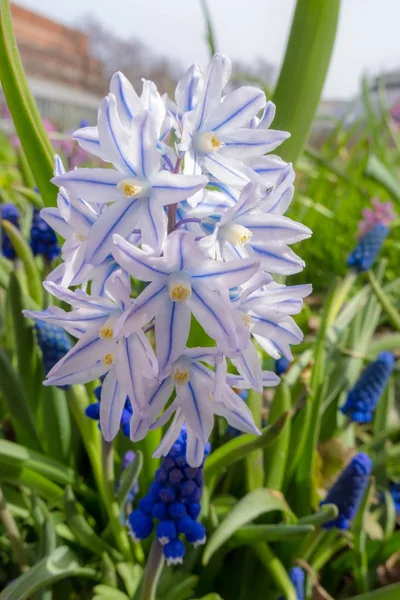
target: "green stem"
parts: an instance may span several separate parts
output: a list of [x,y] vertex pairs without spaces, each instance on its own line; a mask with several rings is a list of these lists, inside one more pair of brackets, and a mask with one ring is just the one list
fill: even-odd
[[283,565],[274,553],[270,549],[266,543],[258,543],[260,544],[255,544],[251,547],[257,555],[262,564],[266,567],[271,577],[280,591],[284,593],[286,600],[297,600],[297,593],[290,579],[286,570]]
[[16,561],[20,568],[21,572],[24,572],[29,569],[25,557],[22,540],[18,527],[14,518],[8,509],[5,500],[2,490],[0,486],[0,518],[7,533],[10,541],[14,550]]
[[106,505],[108,515],[115,540],[120,551],[128,562],[132,562],[132,556],[127,533],[125,527],[121,524],[120,515],[120,508],[115,496],[114,463],[114,459],[113,444],[105,441],[102,437],[102,466]]
[[96,424],[85,416],[85,410],[89,403],[85,388],[80,385],[73,385],[66,392],[69,407],[79,430],[84,445],[90,462],[97,487],[103,498],[104,504],[106,505],[102,475],[100,437]]
[[160,578],[164,563],[163,549],[156,537],[153,541],[147,562],[143,580],[143,584],[141,594],[141,600],[155,600],[157,587],[159,579]]
[[[264,458],[262,449],[259,449],[247,454],[246,459],[246,469],[247,489],[249,492],[255,489],[263,487],[264,483]],[[262,395],[259,393],[249,389],[248,400],[248,406],[252,413],[256,425],[260,430],[261,428]]]
[[306,140],[316,113],[329,65],[335,39],[340,7],[340,0],[298,0],[292,23],[291,29],[284,60],[273,98],[274,102],[277,106],[277,113],[274,123],[274,129],[283,129],[291,133],[291,137],[285,141],[282,147],[281,154],[285,160],[295,162],[299,155]]
[[329,328],[333,325],[348,296],[351,289],[357,277],[357,273],[354,271],[349,271],[345,277],[340,281],[338,283],[335,290],[328,321],[327,326]]

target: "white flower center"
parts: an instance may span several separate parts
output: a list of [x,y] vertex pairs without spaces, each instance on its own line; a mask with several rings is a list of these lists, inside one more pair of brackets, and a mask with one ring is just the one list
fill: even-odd
[[231,244],[235,246],[242,247],[250,242],[253,234],[249,229],[239,224],[231,222],[224,225],[220,227],[219,234],[224,240]]
[[172,379],[176,385],[180,386],[187,384],[190,380],[190,359],[185,356],[181,356],[172,366],[171,375]]
[[77,232],[76,231],[73,235],[74,239],[77,241],[84,242],[86,240],[86,236],[84,234]]
[[124,196],[128,198],[138,198],[147,195],[149,188],[148,182],[135,178],[129,178],[120,181],[117,186]]
[[168,278],[168,284],[169,296],[172,301],[179,302],[184,302],[191,299],[192,292],[190,279],[185,273],[179,272],[171,274]]
[[214,132],[201,132],[194,135],[193,142],[194,147],[198,152],[205,153],[211,153],[219,151],[223,144],[222,142]]

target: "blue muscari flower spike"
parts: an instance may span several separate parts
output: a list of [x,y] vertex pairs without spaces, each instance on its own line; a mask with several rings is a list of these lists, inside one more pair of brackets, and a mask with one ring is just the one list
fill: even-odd
[[[10,203],[6,203],[1,205],[1,219],[6,220],[10,222],[19,229],[19,212],[16,206]],[[11,260],[16,259],[16,253],[6,232],[1,228],[1,249],[3,256]]]
[[370,230],[361,238],[353,251],[349,256],[347,260],[347,265],[356,269],[356,271],[361,272],[368,271],[372,266],[377,258],[383,244],[388,234],[389,230],[387,226],[379,222],[374,228]]
[[386,351],[380,353],[377,359],[369,364],[362,373],[354,387],[348,394],[346,402],[341,408],[342,412],[350,417],[352,421],[363,423],[371,423],[378,402],[384,390],[395,363],[395,356],[391,353]]
[[286,358],[282,356],[278,359],[275,360],[275,367],[274,369],[276,374],[279,376],[283,374],[288,370],[290,363],[290,361]]
[[[57,325],[37,319],[35,319],[35,327],[38,344],[42,352],[44,368],[46,375],[58,361],[62,359],[65,355],[72,347],[72,342],[65,330]],[[58,386],[68,390],[69,386]]]
[[339,513],[337,518],[325,524],[323,527],[327,529],[336,528],[346,530],[350,528],[350,524],[357,512],[367,486],[370,476],[372,468],[372,462],[369,456],[364,453],[358,453],[343,470],[323,501],[320,504],[321,506],[325,504],[333,504],[337,506]]
[[[297,596],[297,600],[304,600],[305,576],[303,569],[298,567],[291,568],[289,573],[290,579],[295,589]],[[279,600],[284,600],[284,597],[280,596]]]
[[399,515],[400,513],[400,483],[392,483],[389,487],[389,491],[392,497],[395,506],[396,514]]
[[[186,461],[186,450],[187,436],[185,427],[183,427],[178,438],[156,472],[155,479],[148,492],[138,503],[138,508],[129,515],[127,524],[133,539],[138,540],[148,537],[155,526],[156,536],[163,546],[164,556],[168,565],[181,563],[185,554],[185,545],[179,536],[184,535],[187,542],[197,546],[206,542],[206,532],[204,526],[197,520],[200,514],[201,508],[200,504],[203,482],[203,465],[197,468],[190,467]],[[205,455],[209,455],[210,447],[208,443],[205,448]],[[155,520],[159,521],[156,526]]]
[[35,208],[33,214],[30,236],[30,246],[34,255],[41,255],[50,262],[59,256],[61,252],[55,232],[42,218],[39,210]]
[[[132,416],[133,410],[129,399],[127,396],[125,403],[124,409],[123,409],[120,422],[123,432],[126,437],[130,437],[130,420]],[[90,404],[85,410],[86,416],[94,420],[99,421],[100,417],[100,407],[101,387],[103,386],[99,386],[94,389],[94,393],[97,400],[97,402]]]

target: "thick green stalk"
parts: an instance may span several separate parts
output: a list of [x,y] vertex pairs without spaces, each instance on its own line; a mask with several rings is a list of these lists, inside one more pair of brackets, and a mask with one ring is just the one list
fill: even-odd
[[[246,455],[246,468],[247,490],[250,491],[264,486],[264,476],[263,451],[261,448]],[[253,415],[254,421],[257,427],[261,429],[262,395],[250,389],[248,396],[248,405]]]
[[126,560],[132,562],[132,557],[128,537],[125,526],[121,525],[120,514],[120,507],[115,495],[114,464],[114,459],[113,444],[105,441],[102,437],[102,468],[107,512],[109,517],[111,526],[115,540],[120,551]]
[[[290,439],[291,427],[290,417],[286,423],[282,432],[278,438],[264,450],[264,459],[266,475],[264,485],[268,488],[281,491],[283,485],[286,469]],[[283,414],[291,409],[291,397],[290,390],[286,382],[283,378],[275,393],[271,406],[270,413],[270,418],[273,422]]]
[[22,539],[17,525],[11,513],[8,509],[5,500],[1,487],[0,488],[0,518],[7,533],[9,539],[13,548],[16,560],[20,568],[21,572],[25,572],[29,568],[25,556]]
[[153,541],[146,565],[140,599],[143,600],[155,600],[156,598],[157,585],[163,568],[164,563],[163,548],[156,537]]
[[277,106],[277,113],[274,123],[274,129],[282,129],[291,132],[291,138],[284,142],[280,154],[285,160],[295,162],[299,155],[305,143],[316,114],[329,65],[335,39],[340,7],[340,0],[298,0],[297,2],[283,64],[273,98],[274,102]]

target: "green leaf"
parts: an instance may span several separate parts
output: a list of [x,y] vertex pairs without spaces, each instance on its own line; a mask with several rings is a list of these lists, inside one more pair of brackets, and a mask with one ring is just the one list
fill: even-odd
[[116,569],[114,563],[110,557],[107,552],[102,552],[102,562],[101,566],[102,574],[102,584],[109,586],[116,589],[118,585]]
[[128,596],[124,593],[116,588],[101,584],[94,586],[93,591],[99,599],[106,600],[129,600]]
[[[299,155],[306,140],[314,119],[319,103],[322,90],[328,69],[336,34],[339,12],[340,0],[333,0],[322,2],[318,0],[298,0],[293,18],[290,34],[283,63],[274,95],[273,100],[277,107],[277,114],[273,124],[276,129],[282,129],[291,133],[291,137],[285,141],[282,147],[281,154],[284,160],[295,162]],[[292,102],[295,97],[297,102]]]
[[124,562],[119,562],[116,566],[117,571],[119,575],[124,583],[129,598],[133,598],[135,594],[139,587],[143,574],[143,569],[140,565]]
[[59,503],[62,498],[63,492],[62,488],[45,477],[30,469],[25,467],[18,467],[3,463],[0,472],[0,481],[4,481],[14,485],[23,486],[36,492],[42,497],[50,502]]
[[[289,417],[282,432],[276,440],[265,449],[264,454],[264,459],[266,474],[264,485],[268,488],[281,491],[285,475],[290,440],[291,426],[291,421]],[[276,390],[273,399],[270,410],[270,418],[273,422],[282,415],[291,410],[291,392],[283,376],[280,384]]]
[[181,582],[174,585],[168,594],[166,595],[164,600],[184,600],[191,596],[197,583],[199,578],[193,575],[187,578]]
[[297,600],[298,597],[296,591],[286,570],[281,562],[275,554],[270,549],[266,543],[260,543],[252,546],[252,549],[266,569],[278,588],[278,589],[282,591],[286,600]]
[[210,559],[221,546],[242,527],[263,514],[274,511],[280,511],[287,515],[292,521],[295,517],[282,494],[275,490],[259,489],[251,492],[239,501],[224,520],[214,532],[208,542],[203,557],[203,564],[206,565]]
[[16,192],[22,196],[27,200],[35,207],[39,209],[43,208],[43,202],[41,196],[33,189],[22,186],[14,186],[15,193]]
[[400,332],[400,314],[397,310],[392,303],[390,299],[384,291],[372,271],[368,271],[368,275],[369,279],[372,289],[375,294],[385,313],[389,321],[396,330]]
[[367,592],[369,587],[368,566],[368,561],[366,549],[366,543],[367,535],[364,523],[367,513],[371,487],[371,479],[366,489],[354,520],[352,528],[354,532],[354,545],[358,555],[358,565],[355,566],[354,573],[356,585],[358,591]]
[[124,507],[128,495],[132,489],[136,484],[141,471],[143,466],[143,455],[140,450],[136,452],[134,460],[130,464],[123,472],[120,479],[120,483],[119,488],[117,494],[117,500],[121,507]]
[[105,541],[98,537],[83,515],[79,512],[75,497],[71,487],[67,486],[65,489],[64,498],[64,510],[66,518],[66,522],[80,544],[100,556],[104,551],[110,554],[115,559],[120,560],[121,558],[120,554],[115,549],[108,545]]
[[352,600],[398,600],[400,596],[400,583],[395,583],[397,584],[387,586],[370,592],[352,597]]
[[216,48],[215,38],[214,34],[212,21],[207,2],[206,0],[201,0],[201,5],[206,25],[206,38],[209,48],[210,58],[212,58],[217,51]]
[[239,529],[234,535],[231,540],[231,545],[235,547],[239,546],[248,545],[261,542],[268,542],[285,541],[298,538],[302,539],[307,534],[314,531],[314,525],[288,525],[280,524],[278,525],[250,525]]
[[298,525],[304,525],[308,524],[316,527],[333,520],[338,516],[338,509],[336,505],[330,504],[326,504],[321,507],[319,512],[314,513],[310,515],[305,516],[298,519]]
[[97,575],[93,569],[81,567],[75,554],[67,546],[60,546],[53,551],[50,556],[43,558],[38,562],[26,573],[17,578],[0,593],[0,600],[27,600],[31,599],[34,593],[53,584],[61,579],[76,577],[96,579]]
[[[264,486],[264,467],[263,452],[261,448],[246,455],[246,469],[247,491],[251,491]],[[254,390],[249,390],[247,402],[248,406],[252,413],[255,425],[261,430],[262,399],[262,395]],[[271,418],[272,422],[274,419],[272,416]]]
[[8,292],[10,301],[10,307],[13,324],[17,357],[18,373],[21,380],[24,386],[25,393],[33,412],[35,413],[38,405],[38,392],[36,382],[36,371],[38,364],[38,357],[33,329],[30,320],[23,317],[22,312],[24,307],[22,291],[20,284],[14,272],[10,276]]
[[270,444],[279,436],[285,425],[290,413],[287,412],[274,422],[263,430],[260,436],[256,436],[249,434],[239,436],[221,446],[207,457],[204,468],[204,473],[206,480],[210,480],[211,477],[247,455],[249,452],[266,447]]
[[21,233],[11,222],[4,220],[1,221],[2,226],[8,235],[18,257],[23,264],[25,271],[28,289],[30,295],[37,305],[40,307],[42,306],[43,294],[42,285],[39,272],[37,268],[33,254],[28,244],[23,237]]
[[28,445],[37,450],[41,450],[41,445],[38,434],[36,430],[35,421],[20,380],[12,366],[10,361],[4,350],[0,347],[0,391],[9,411],[14,419],[21,424],[26,435]]
[[378,157],[373,154],[369,156],[365,171],[365,175],[374,180],[387,190],[393,199],[400,201],[400,184],[397,177],[393,173]]
[[0,62],[2,66],[0,74],[2,87],[19,137],[29,164],[41,194],[47,206],[55,205],[56,199],[56,190],[50,182],[53,169],[53,151],[25,76],[15,40],[12,24],[9,0],[0,0]]
[[47,454],[62,463],[66,464],[70,463],[71,459],[72,432],[70,415],[66,398],[65,391],[55,386],[46,386],[42,392],[40,409],[41,427],[45,433],[45,437],[43,441]]

